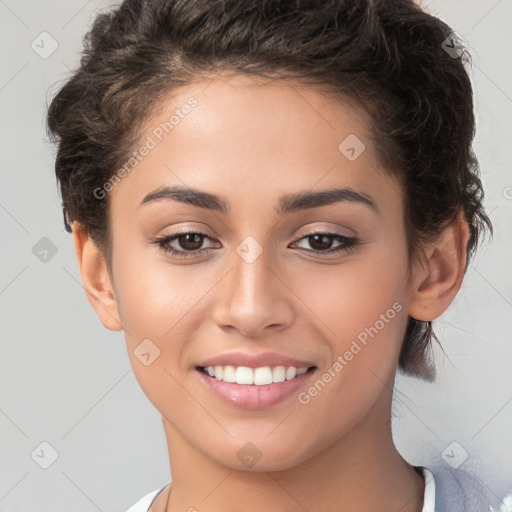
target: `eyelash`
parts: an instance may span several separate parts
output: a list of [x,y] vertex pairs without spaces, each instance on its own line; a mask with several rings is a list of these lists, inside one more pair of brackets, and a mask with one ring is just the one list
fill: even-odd
[[[153,240],[152,243],[156,244],[161,250],[168,254],[179,257],[184,259],[196,256],[200,253],[209,252],[213,248],[203,249],[199,249],[190,251],[173,249],[169,244],[182,236],[190,234],[198,235],[205,238],[210,238],[209,236],[203,233],[195,231],[184,231],[171,235],[167,235]],[[327,236],[342,242],[340,246],[333,249],[321,250],[306,250],[309,252],[313,252],[319,254],[336,254],[344,251],[348,252],[355,249],[359,244],[359,239],[356,237],[350,237],[334,233],[324,232],[314,232],[300,238],[298,241],[315,236]]]

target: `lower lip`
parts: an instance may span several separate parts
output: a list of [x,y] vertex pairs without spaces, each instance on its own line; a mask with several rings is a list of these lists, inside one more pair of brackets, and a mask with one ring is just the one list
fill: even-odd
[[310,369],[304,374],[287,381],[265,385],[243,385],[225,382],[211,377],[200,369],[196,370],[199,374],[201,379],[213,393],[221,399],[233,405],[247,409],[263,409],[279,403],[297,392],[311,376],[314,371]]

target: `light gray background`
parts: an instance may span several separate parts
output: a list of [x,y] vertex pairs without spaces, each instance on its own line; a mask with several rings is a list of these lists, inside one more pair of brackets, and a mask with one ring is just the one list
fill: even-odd
[[[1,137],[0,212],[2,263],[0,269],[0,512],[123,511],[145,494],[170,480],[165,440],[160,417],[139,388],[130,367],[122,333],[104,330],[86,299],[77,270],[71,235],[64,231],[53,166],[54,149],[43,141],[45,107],[60,83],[78,63],[81,41],[97,10],[107,8],[112,2],[93,0],[24,1],[0,0],[1,73],[0,78]],[[445,315],[434,324],[447,356],[435,348],[439,377],[434,385],[399,376],[395,395],[393,429],[398,448],[409,462],[423,465],[444,464],[444,458],[466,458],[461,467],[475,473],[499,497],[512,485],[512,345],[511,341],[512,315],[512,201],[511,144],[512,78],[509,53],[512,46],[512,0],[430,0],[422,5],[441,17],[469,42],[473,59],[472,75],[477,111],[477,134],[475,148],[481,164],[487,207],[496,230],[492,244],[484,243],[470,268],[460,294]],[[53,54],[44,60],[30,46],[46,30],[60,45]],[[57,253],[43,263],[31,250],[45,236],[56,246]],[[59,454],[55,462],[45,470],[38,464],[50,461],[50,450],[39,445],[46,440]]]

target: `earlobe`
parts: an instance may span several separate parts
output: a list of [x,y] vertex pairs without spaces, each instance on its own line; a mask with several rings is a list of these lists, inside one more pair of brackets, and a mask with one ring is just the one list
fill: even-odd
[[85,228],[75,221],[72,226],[72,230],[76,256],[82,281],[86,295],[101,322],[107,329],[115,331],[123,330],[117,302],[112,284],[104,257],[91,238]]
[[438,317],[447,309],[454,299],[460,288],[463,280],[467,258],[467,245],[470,237],[469,226],[461,213],[457,220],[445,228],[435,241],[428,245],[425,251],[424,266],[416,268],[414,284],[411,293],[408,313],[412,318],[422,321],[432,320]]

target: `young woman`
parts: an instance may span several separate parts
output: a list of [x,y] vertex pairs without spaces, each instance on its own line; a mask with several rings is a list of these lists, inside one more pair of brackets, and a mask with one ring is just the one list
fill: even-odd
[[391,436],[391,404],[396,369],[432,381],[436,372],[429,355],[433,321],[446,310],[455,297],[482,232],[493,228],[484,210],[477,162],[471,148],[474,126],[471,83],[464,68],[465,50],[449,27],[408,0],[355,1],[125,0],[119,8],[98,16],[88,36],[80,67],[54,98],[48,112],[49,129],[58,144],[56,171],[62,194],[65,224],[73,235],[80,272],[89,301],[106,329],[123,330],[133,371],[145,394],[162,415],[173,482],[143,497],[130,511],[360,511],[443,512],[488,510],[493,498],[482,482],[465,471],[409,465],[398,452]]

